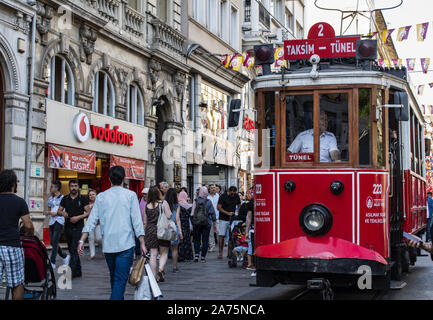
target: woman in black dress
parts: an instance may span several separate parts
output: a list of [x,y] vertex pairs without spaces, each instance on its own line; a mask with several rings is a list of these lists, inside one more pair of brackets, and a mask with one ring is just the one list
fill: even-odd
[[178,200],[180,207],[180,216],[181,226],[183,237],[183,241],[179,245],[179,250],[178,261],[184,261],[193,260],[193,253],[191,239],[190,223],[190,219],[191,209],[192,205],[188,203],[188,194],[182,190],[178,196]]
[[[157,225],[160,212],[160,206],[162,206],[162,210],[168,219],[171,219],[172,213],[168,204],[163,198],[160,191],[156,186],[149,189],[148,197],[148,201],[145,208],[143,216],[143,222],[145,230],[145,244],[148,251],[150,251],[150,260],[149,262],[152,270],[158,281],[163,282],[164,280],[164,268],[168,258],[168,252],[170,245],[170,241],[160,240],[157,237]],[[158,273],[156,272],[158,248],[160,252],[159,268]]]

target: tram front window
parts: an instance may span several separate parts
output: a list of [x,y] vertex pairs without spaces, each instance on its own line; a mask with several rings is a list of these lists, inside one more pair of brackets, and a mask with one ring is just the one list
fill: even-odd
[[313,162],[314,149],[313,110],[314,112],[313,95],[298,95],[296,96],[286,96],[286,107],[285,111],[286,125],[286,143],[287,149],[286,162]]

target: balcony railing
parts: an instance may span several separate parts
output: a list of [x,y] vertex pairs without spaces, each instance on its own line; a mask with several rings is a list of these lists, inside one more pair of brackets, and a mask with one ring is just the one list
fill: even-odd
[[176,52],[177,54],[184,55],[186,38],[180,33],[171,27],[160,20],[154,17],[151,21],[153,32],[152,47],[155,49],[167,49],[172,52]]
[[264,4],[259,3],[259,20],[265,27],[269,29],[270,27],[270,15],[269,13],[263,5]]
[[146,17],[135,10],[125,5],[124,24],[125,30],[139,37],[142,37],[143,33],[143,25]]

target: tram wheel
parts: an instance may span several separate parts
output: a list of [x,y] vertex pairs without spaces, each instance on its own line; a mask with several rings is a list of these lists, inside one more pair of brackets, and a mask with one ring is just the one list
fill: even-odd
[[416,248],[412,247],[409,247],[408,249],[410,260],[410,264],[413,265],[414,265],[417,260],[417,255]]
[[401,259],[402,271],[405,272],[409,272],[410,258],[409,252],[407,248],[402,248],[401,253]]

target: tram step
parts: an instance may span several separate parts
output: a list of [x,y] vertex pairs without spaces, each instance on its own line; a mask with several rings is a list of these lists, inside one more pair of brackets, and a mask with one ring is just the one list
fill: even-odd
[[407,283],[403,281],[399,281],[391,280],[390,289],[393,290],[400,290],[404,288],[407,284]]

